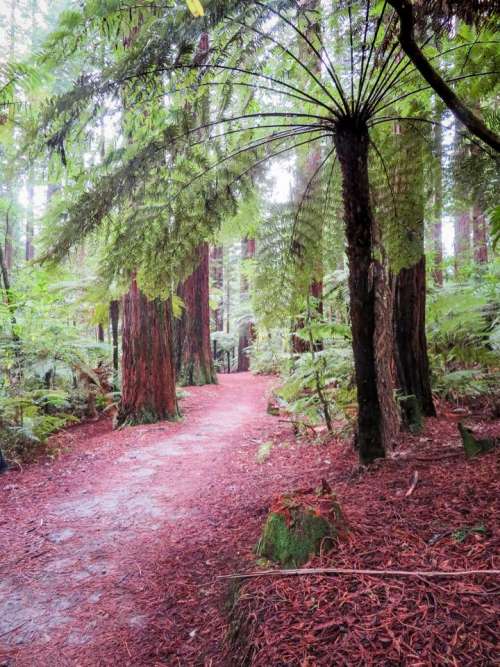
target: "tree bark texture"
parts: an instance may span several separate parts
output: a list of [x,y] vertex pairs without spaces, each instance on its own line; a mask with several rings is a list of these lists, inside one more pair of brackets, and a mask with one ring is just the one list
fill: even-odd
[[180,384],[186,386],[212,384],[218,383],[214,367],[211,348],[210,337],[209,278],[209,248],[207,243],[202,243],[197,249],[197,266],[191,275],[178,287],[178,294],[184,303],[184,309],[182,315],[176,323],[176,365]]
[[454,226],[454,264],[455,274],[458,274],[461,267],[469,261],[471,254],[471,223],[469,210],[455,217]]
[[384,337],[388,335],[392,345],[392,328],[377,327],[377,317],[384,319],[391,304],[385,303],[376,308],[377,288],[387,295],[387,289],[376,285],[384,272],[380,265],[373,257],[373,242],[376,232],[371,206],[368,173],[368,150],[369,142],[368,131],[365,124],[349,119],[337,123],[334,139],[341,168],[345,222],[349,265],[350,312],[352,325],[352,338],[358,406],[357,444],[361,461],[366,464],[384,455],[391,448],[397,427],[394,417],[396,410],[393,395],[393,383],[384,352],[381,361],[377,359],[377,346]]
[[479,265],[486,264],[488,261],[487,230],[486,216],[479,205],[475,204],[472,210],[472,228],[473,242],[474,262]]
[[119,300],[113,300],[110,302],[109,313],[111,328],[112,343],[113,355],[112,359],[113,371],[113,385],[114,391],[118,391],[119,360],[119,340],[118,336],[119,322]]
[[158,299],[150,301],[141,293],[134,278],[129,291],[123,298],[122,376],[122,395],[117,418],[117,425],[149,423],[167,419],[175,419],[178,415],[175,382],[175,372],[173,361],[171,315],[169,303]]
[[434,207],[433,205],[434,221],[432,231],[434,262],[432,274],[435,285],[439,287],[443,287],[444,279],[442,264],[444,255],[443,250],[442,224],[443,202],[442,154],[442,129],[440,125],[434,127],[434,143],[437,163],[434,172]]
[[[247,372],[250,367],[250,361],[248,349],[254,339],[254,328],[253,323],[248,319],[241,323],[239,330],[238,359],[237,372]],[[247,260],[255,257],[255,240],[246,238],[241,241],[241,258],[243,262]],[[248,305],[250,296],[249,291],[250,287],[249,282],[246,276],[242,275],[240,281],[240,302]]]
[[[397,371],[398,387],[404,397],[414,396],[416,400],[418,413],[428,416],[435,416],[435,410],[432,397],[425,327],[426,287],[425,283],[426,278],[425,255],[412,267],[401,269],[395,281],[394,337],[395,341],[395,358]],[[402,406],[405,423],[414,424],[414,403],[410,401],[403,401]]]
[[[210,263],[212,283],[213,287],[221,291],[222,292],[224,284],[223,275],[223,246],[216,246],[212,248],[210,255]],[[222,299],[221,302],[214,312],[214,331],[224,331],[224,317]]]

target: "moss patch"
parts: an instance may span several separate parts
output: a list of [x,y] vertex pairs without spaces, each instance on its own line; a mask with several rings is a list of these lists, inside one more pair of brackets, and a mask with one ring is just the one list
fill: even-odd
[[258,556],[267,558],[286,567],[300,567],[309,560],[312,555],[319,553],[321,549],[332,549],[341,535],[347,531],[347,525],[339,505],[332,493],[322,495],[312,491],[298,495],[281,498],[272,509],[263,528],[262,535],[256,547],[256,552]]

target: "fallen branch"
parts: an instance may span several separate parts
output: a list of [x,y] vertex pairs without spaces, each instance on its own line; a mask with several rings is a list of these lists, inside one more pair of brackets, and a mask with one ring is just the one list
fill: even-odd
[[319,575],[327,574],[338,575],[354,575],[418,577],[427,578],[452,577],[462,577],[479,575],[490,576],[500,576],[500,570],[472,570],[450,571],[416,571],[394,570],[349,569],[329,568],[305,568],[301,569],[275,570],[266,570],[259,572],[255,572],[225,575],[219,575],[217,579],[224,579],[255,578],[265,576],[286,576]]

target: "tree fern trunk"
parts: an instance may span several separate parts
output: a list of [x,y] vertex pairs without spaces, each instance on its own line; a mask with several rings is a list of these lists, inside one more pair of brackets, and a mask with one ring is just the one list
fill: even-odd
[[[384,328],[380,312],[387,312],[388,304],[376,307],[376,297],[383,272],[379,263],[373,257],[373,240],[377,236],[371,206],[368,173],[368,131],[365,124],[348,119],[338,123],[334,139],[342,174],[343,199],[349,269],[350,310],[352,326],[352,338],[358,406],[357,441],[361,462],[368,463],[379,457],[384,457],[387,450],[391,448],[397,427],[395,420],[396,411],[393,396],[393,383],[383,350],[379,364],[377,345],[384,341]],[[388,337],[392,342],[391,329],[389,325]],[[380,322],[377,328],[377,316]]]

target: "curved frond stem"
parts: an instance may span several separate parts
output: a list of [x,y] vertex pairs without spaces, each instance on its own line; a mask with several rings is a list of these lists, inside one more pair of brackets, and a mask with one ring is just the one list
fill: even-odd
[[334,152],[335,152],[335,147],[333,147],[315,170],[308,181],[307,185],[302,194],[294,219],[291,236],[292,245],[293,243],[296,229],[298,224],[299,216],[302,210],[304,203],[306,200],[313,183],[316,177]]
[[302,127],[306,125],[309,127],[315,127],[319,125],[326,127],[331,120],[327,118],[310,114],[304,114],[292,112],[256,112],[258,113],[246,114],[225,118],[223,118],[203,124],[191,129],[184,133],[173,138],[174,139],[181,138],[219,124],[225,123],[229,123],[252,118],[285,118],[289,119],[294,117],[301,118],[310,118],[327,122],[323,124],[319,123],[309,124],[296,124]]
[[[373,113],[378,113],[385,109],[390,107],[402,100],[419,93],[433,88],[432,86],[426,85],[400,96],[393,99],[380,107],[373,109]],[[500,73],[497,71],[490,71],[482,72],[459,76],[443,80],[447,83],[454,83],[461,80],[482,76],[497,75]]]
[[[269,34],[262,31],[254,27],[236,20],[232,19],[236,23],[244,26],[274,44],[295,61],[331,100],[342,113],[342,108],[339,103],[324,84],[321,81],[307,65],[300,60],[293,52],[280,42]],[[332,108],[332,113],[338,117],[338,112],[334,112]]]
[[320,135],[292,145],[275,152],[267,155],[256,162],[239,174],[233,180],[228,183],[228,187],[229,187],[249,173],[258,166],[269,160],[274,158],[296,148],[309,144],[321,139],[331,136],[329,132],[324,134]]
[[237,72],[241,74],[246,74],[264,79],[292,90],[296,93],[299,93],[310,100],[314,104],[325,107],[331,113],[338,115],[333,109],[319,100],[315,97],[298,88],[279,79],[255,71],[233,66],[229,66],[213,64],[195,65],[197,64],[191,64],[187,65],[178,65],[172,68],[167,68],[157,71],[172,71],[176,69],[218,69],[226,71]]
[[[383,81],[381,81],[377,91],[370,103],[368,111],[369,114],[373,113],[377,103],[382,100],[395,86],[399,88],[403,81],[417,72],[418,70],[413,66],[410,72],[406,76],[402,76],[406,70],[413,65],[412,61],[403,52],[403,58],[399,61],[395,59],[394,63],[389,69]],[[422,48],[424,48],[432,39],[434,35],[430,35],[423,43]]]
[[305,42],[313,52],[320,60],[327,70],[344,105],[346,113],[349,111],[349,106],[340,80],[336,72],[329,54],[320,39],[322,49],[326,56],[328,62],[325,62],[322,57],[320,52],[316,48],[309,39],[307,35],[296,26],[285,16],[279,11],[269,7],[266,7],[261,1],[256,1],[256,4],[277,16],[297,33]]
[[315,132],[319,132],[322,130],[315,128],[311,128],[307,129],[299,130],[295,132],[291,131],[287,133],[280,133],[274,136],[272,135],[261,140],[251,142],[248,144],[231,153],[224,156],[195,176],[188,183],[184,184],[176,194],[175,197],[177,197],[187,188],[214,169],[226,162],[237,157],[242,154],[272,143],[276,141],[294,137],[303,134]]
[[355,105],[354,106],[354,112],[357,114],[359,110],[362,90],[364,76],[365,74],[364,68],[365,66],[365,56],[367,40],[367,36],[369,24],[369,17],[371,6],[371,1],[367,0],[366,3],[365,22],[364,31],[361,49],[362,52],[360,70],[360,79],[359,79],[357,96]]
[[379,17],[377,21],[373,36],[371,40],[370,48],[367,60],[366,61],[364,70],[361,75],[359,85],[358,96],[361,101],[364,90],[365,84],[371,80],[376,64],[376,59],[372,64],[369,75],[368,72],[375,48],[376,43],[388,2],[389,1],[385,0]]
[[378,72],[377,76],[366,97],[363,101],[363,109],[368,116],[371,106],[371,101],[374,96],[391,70],[393,63],[391,65],[391,60],[399,45],[398,42],[394,42],[385,58],[383,63]]
[[[296,99],[305,103],[311,103],[311,100],[304,96],[285,91],[278,90],[269,86],[263,86],[246,82],[230,81],[231,82],[223,81],[210,81],[206,82],[200,82],[184,88],[178,88],[169,90],[162,93],[158,97],[164,96],[166,94],[180,93],[191,90],[195,90],[202,87],[209,86],[235,86],[253,88],[251,89],[268,91],[275,94],[284,95],[292,99]],[[318,100],[315,103],[323,107],[331,113],[335,113],[332,108]],[[155,98],[147,98],[151,100]]]
[[[471,49],[479,45],[500,45],[500,40],[481,40],[453,46],[435,55],[428,58],[428,62],[432,62],[437,59],[441,58],[455,51],[465,48],[469,48]],[[398,79],[396,86],[398,88],[405,84],[408,78],[417,74],[421,76],[417,68],[413,64],[411,60],[408,60],[404,68],[405,71],[409,65],[412,65],[411,71],[409,72],[403,77],[403,71],[399,72],[397,77]],[[432,35],[423,42],[422,49],[432,40],[433,35]],[[390,82],[386,88],[390,87],[394,87],[394,82]]]
[[352,9],[350,3],[348,6],[349,29],[350,45],[350,57],[351,79],[351,103],[352,111],[354,112],[354,57],[353,31],[352,16]]
[[[389,116],[387,117],[374,118],[368,123],[368,127],[371,127],[389,122],[397,121],[416,122],[425,123],[434,126],[438,126],[448,131],[450,130],[450,127],[440,122],[425,118],[405,116]],[[461,136],[469,140],[480,149],[493,157],[493,155],[473,136],[469,133],[456,129],[454,130]]]

